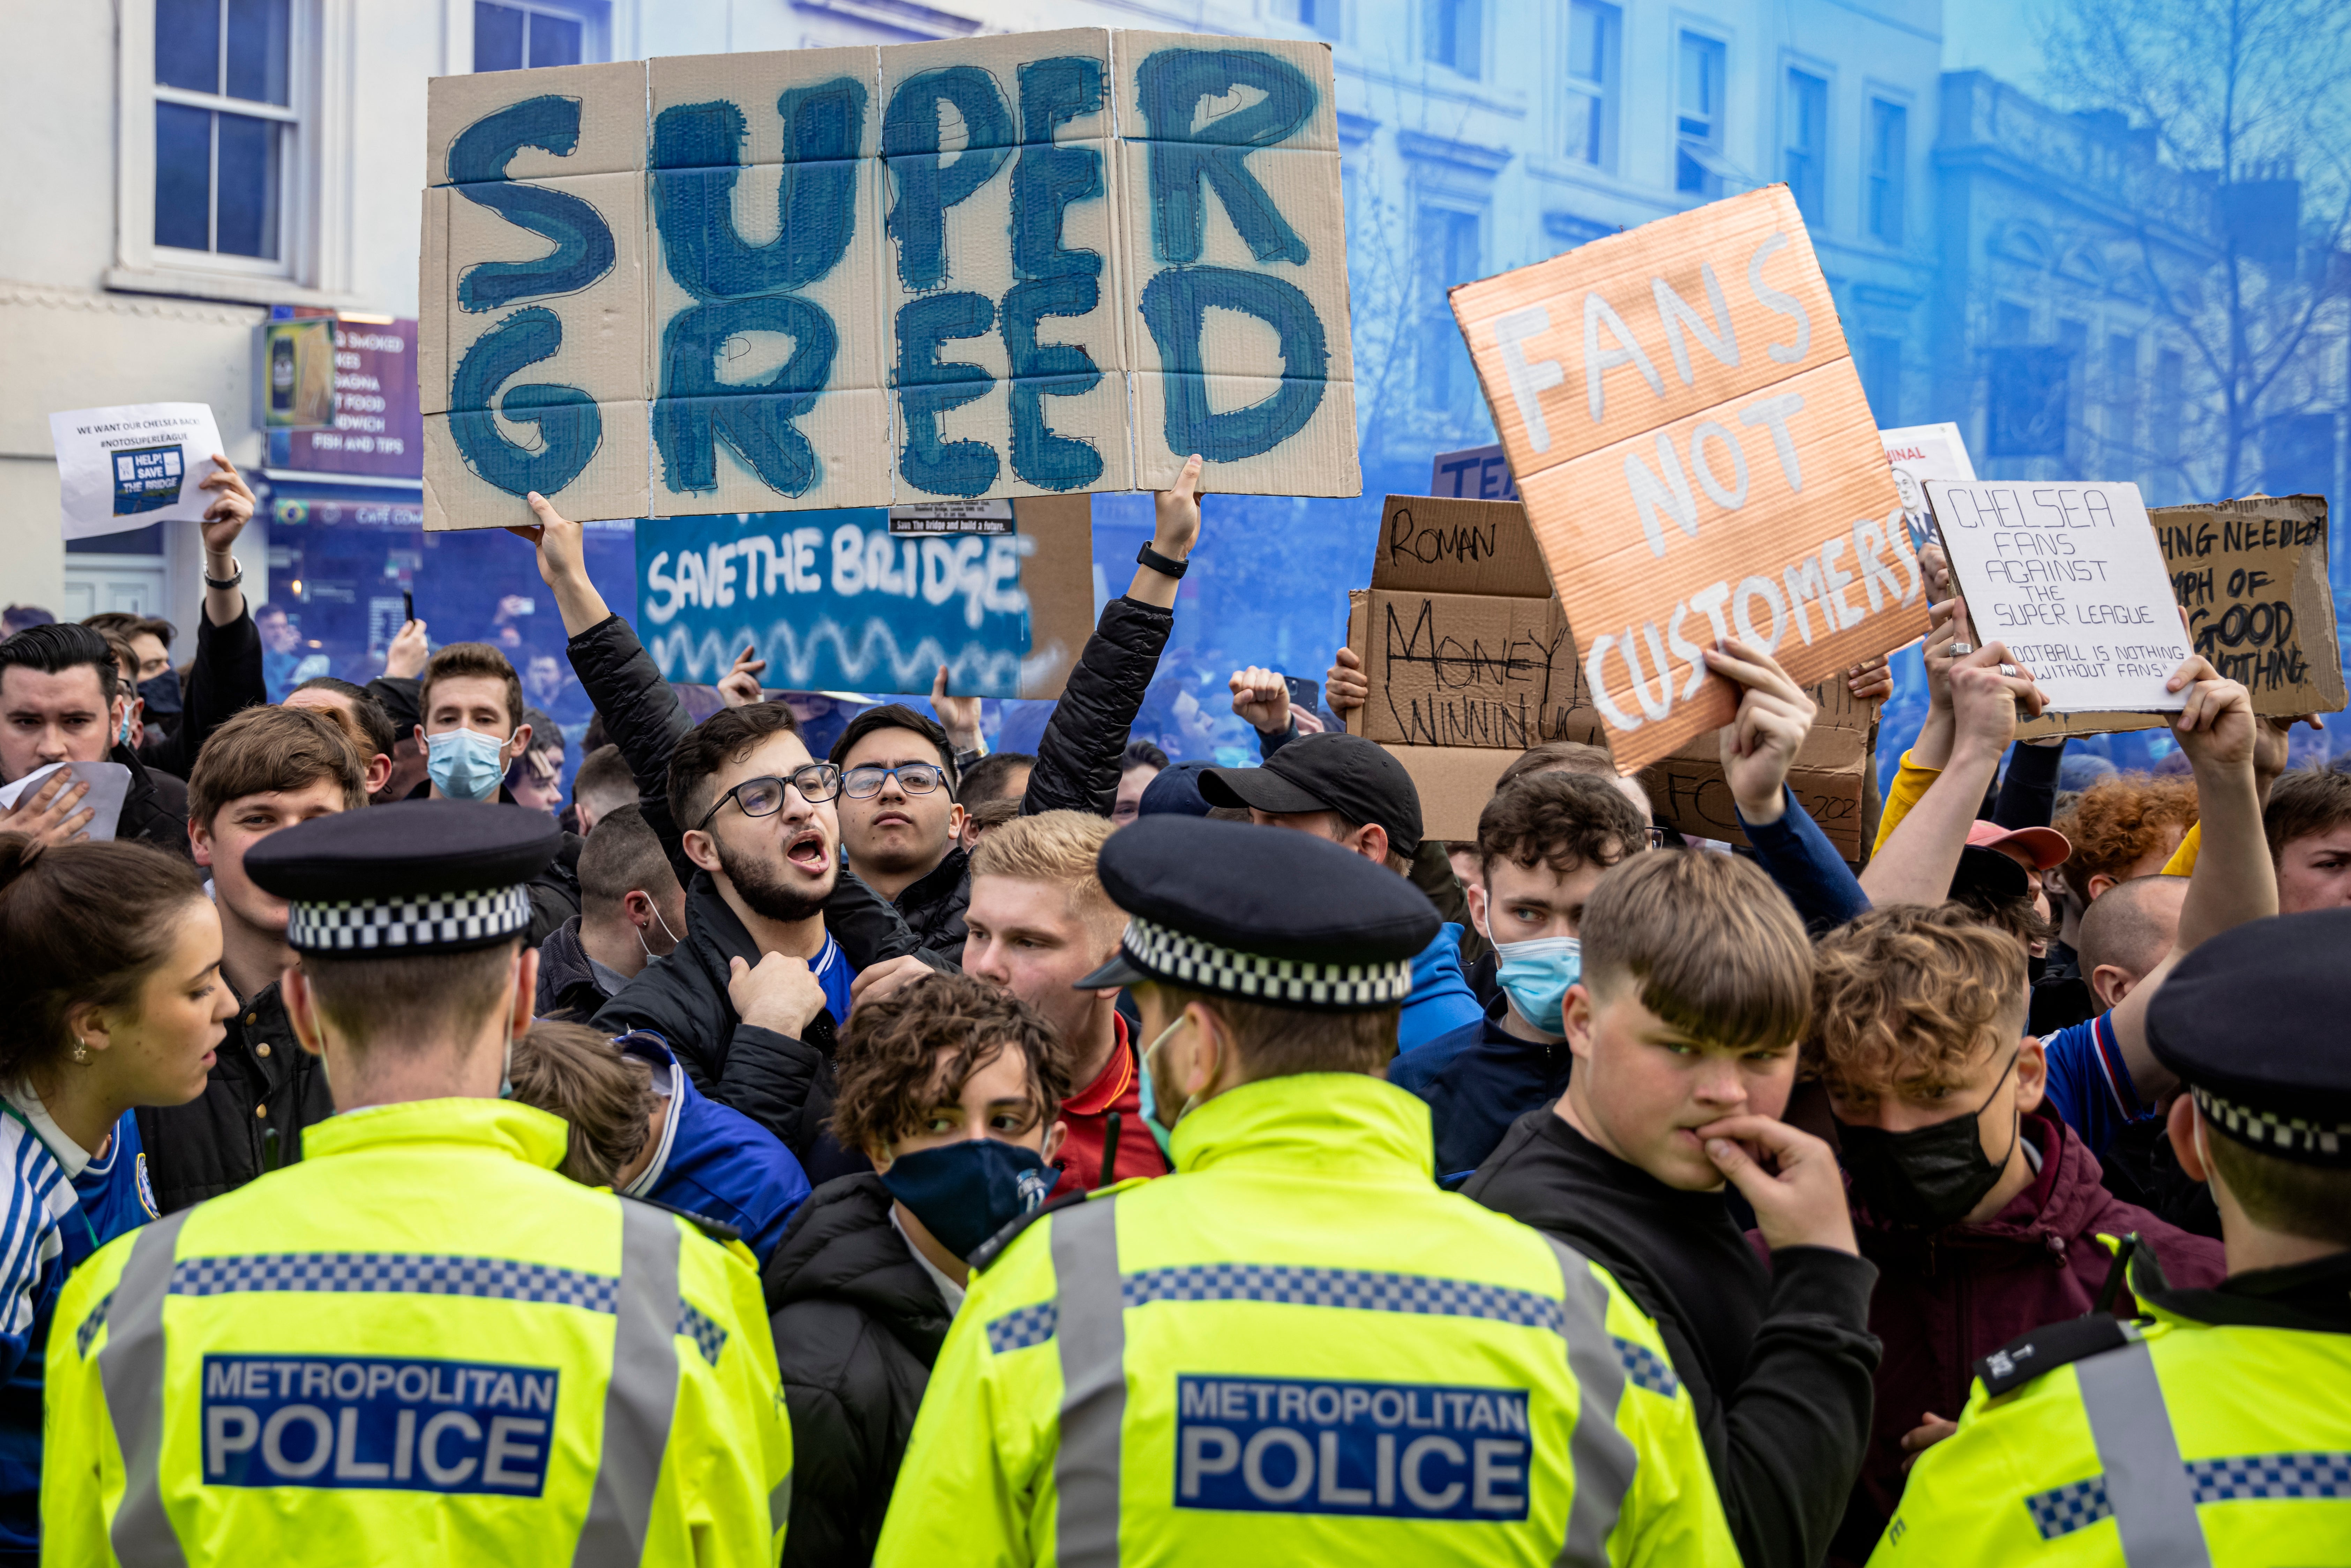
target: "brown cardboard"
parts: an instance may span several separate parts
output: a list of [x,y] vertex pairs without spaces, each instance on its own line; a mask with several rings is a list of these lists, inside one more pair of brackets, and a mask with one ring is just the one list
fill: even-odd
[[2329,541],[2327,507],[2323,496],[2254,497],[2205,505],[2152,508],[2148,514],[2171,570],[2174,595],[2186,612],[2193,649],[2212,662],[2222,676],[2246,684],[2256,713],[2283,716],[2344,710],[2346,695],[2328,571]]
[[1362,711],[1363,733],[1376,740],[1397,744],[1522,749],[1558,736],[1565,714],[1585,705],[1572,638],[1557,600],[1400,592],[1374,588],[1366,594],[1364,654],[1369,697]]
[[1553,593],[1550,572],[1520,503],[1391,494],[1386,499],[1375,546],[1371,587],[1401,591],[1542,598]]
[[1424,838],[1465,841],[1476,840],[1479,818],[1503,770],[1520,754],[1515,749],[1413,746],[1384,744],[1382,748],[1404,766],[1418,791]]
[[1037,549],[1021,562],[1021,585],[1029,601],[1031,650],[1021,667],[1019,695],[1024,699],[1058,699],[1093,624],[1093,605],[1090,495],[1019,497],[1013,502],[1016,525],[1021,534],[1037,539]]
[[1453,289],[1450,297],[1533,528],[1570,619],[1583,628],[1583,675],[1620,768],[1635,770],[1729,720],[1737,699],[1729,684],[1706,671],[1697,650],[1728,633],[1768,650],[1794,678],[1809,685],[1906,643],[1925,630],[1924,595],[1890,468],[1801,216],[1786,186],[1775,184],[1599,240],[1551,259]]
[[[793,300],[747,296],[772,308],[763,325],[734,326],[692,315],[715,302],[671,274],[648,188],[674,194],[710,171],[649,171],[648,143],[658,115],[694,105],[725,105],[738,113],[741,172],[729,198],[739,244],[756,251],[778,243],[782,100],[800,89],[846,77],[864,89],[850,241],[830,269],[778,292],[823,311],[838,339],[832,368],[791,421],[808,449],[758,467],[726,437],[678,462],[652,444],[642,516],[814,509],[942,498],[923,486],[968,482],[908,458],[919,447],[985,445],[998,460],[984,497],[1166,487],[1196,448],[1207,456],[1204,491],[1355,497],[1360,491],[1335,85],[1328,44],[1252,39],[1249,52],[1288,61],[1311,87],[1311,112],[1277,143],[1237,145],[1219,136],[1217,121],[1250,107],[1249,89],[1206,88],[1177,126],[1146,124],[1136,74],[1168,48],[1224,56],[1228,37],[1092,28],[821,50],[691,57],[438,78],[430,84],[420,275],[419,391],[427,417],[449,413],[466,350],[528,308],[562,328],[554,351],[467,396],[500,410],[500,430],[528,451],[528,422],[506,417],[506,393],[522,384],[575,388],[603,408],[656,399],[758,398],[818,335],[775,320]],[[1058,243],[1095,261],[1093,304],[1029,292],[1016,326],[1008,204],[1017,172],[1033,160],[949,142],[940,152],[997,153],[998,167],[945,213],[946,277],[910,277],[894,224],[879,123],[898,85],[947,67],[984,74],[1019,135],[1024,67],[1074,54],[1102,62],[1104,91],[1050,139],[1101,154],[1101,189],[1056,207]],[[450,184],[450,152],[468,131],[528,99],[553,96],[580,106],[578,136],[546,135],[506,157],[496,174],[588,202],[609,222],[616,265],[587,284],[460,308],[456,281],[483,262],[528,263],[549,256],[548,240]],[[1180,255],[1157,244],[1153,225],[1171,204],[1150,185],[1150,145],[1187,137],[1217,149],[1198,184],[1202,231]],[[484,528],[513,520],[512,491],[461,479],[455,448],[444,451],[433,528]],[[988,324],[971,332],[898,338],[899,311],[946,292],[986,300]],[[1243,457],[1230,415],[1277,400],[1306,404],[1270,450]],[[1250,206],[1253,183],[1292,232],[1261,257],[1243,237],[1227,202]],[[537,485],[569,515],[600,515],[619,488],[603,475]],[[1060,471],[1026,451],[1040,413],[1048,435],[1092,448],[1099,473]],[[1145,289],[1175,269],[1173,326],[1165,357],[1144,325]],[[940,408],[935,387],[976,364],[989,379],[968,402]],[[747,425],[784,416],[765,403],[722,405]],[[1032,340],[1047,352],[1014,381],[1013,346]],[[1242,274],[1280,286],[1254,295],[1232,284]],[[927,356],[927,367],[894,369],[901,348]]]
[[[1677,756],[1660,760],[1638,775],[1659,818],[1685,834],[1746,845],[1750,841],[1740,827],[1728,780],[1717,762]],[[1862,769],[1833,771],[1792,768],[1786,781],[1842,858],[1853,862],[1861,859],[1862,802],[1865,780]]]

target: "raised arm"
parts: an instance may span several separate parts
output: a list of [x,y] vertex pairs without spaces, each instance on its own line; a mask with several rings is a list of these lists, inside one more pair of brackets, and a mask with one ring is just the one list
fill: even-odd
[[1914,903],[1935,904],[1945,902],[1970,828],[2001,758],[2013,737],[2021,707],[2028,717],[2039,714],[2043,701],[2027,669],[2003,674],[2003,664],[2014,667],[2004,644],[1995,643],[1959,657],[1949,668],[1953,737],[1938,778],[1880,847],[1860,879],[1873,904]]
[[2262,791],[2255,777],[2256,723],[2245,686],[2221,678],[2207,660],[2198,655],[2183,663],[2168,683],[2168,690],[2188,690],[2188,703],[2172,727],[2196,779],[2202,843],[2183,904],[2175,942],[2168,956],[2115,1008],[2110,1020],[2139,1099],[2149,1103],[2179,1088],[2178,1080],[2155,1059],[2147,1043],[2146,1016],[2150,1001],[2179,960],[2205,940],[2237,925],[2278,914],[2277,886],[2262,822]]
[[1740,821],[1762,867],[1788,896],[1811,932],[1827,931],[1869,908],[1869,901],[1847,866],[1786,786],[1786,778],[1816,716],[1817,706],[1767,653],[1734,639],[1705,653],[1707,667],[1741,687],[1740,704],[1732,722],[1718,731],[1719,756]]
[[[1126,595],[1106,606],[1093,635],[1090,636],[1041,738],[1022,805],[1024,814],[1070,808],[1108,817],[1113,807],[1123,748],[1171,630],[1179,579],[1139,563]],[[1202,526],[1197,487],[1202,460],[1192,457],[1172,489],[1157,494],[1153,552],[1178,563],[1187,560]]]

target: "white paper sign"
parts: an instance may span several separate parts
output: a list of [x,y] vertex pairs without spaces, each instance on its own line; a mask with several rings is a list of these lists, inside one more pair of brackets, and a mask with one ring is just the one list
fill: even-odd
[[196,487],[214,470],[211,455],[225,452],[211,409],[204,403],[151,403],[52,413],[49,416],[60,477],[64,538],[74,539],[136,530],[155,523],[201,519],[218,494]]
[[1977,478],[1958,423],[1949,423],[1878,431],[1904,506],[1904,517],[1914,554],[1929,542],[1930,517],[1922,486],[1929,480],[1972,482]]
[[[88,789],[72,809],[77,812],[88,807],[94,813],[81,833],[91,841],[112,841],[131,779],[129,768],[110,761],[57,763],[37,768],[0,790],[0,807],[12,811],[39,793],[45,780],[61,768],[68,769],[78,779],[87,782]],[[69,790],[74,787],[69,781],[63,789]]]
[[2186,695],[2165,690],[2167,680],[2189,652],[2165,559],[2137,486],[2133,483],[1929,482],[1924,487],[1980,643],[2001,642],[2035,678],[2055,713],[2179,711]]

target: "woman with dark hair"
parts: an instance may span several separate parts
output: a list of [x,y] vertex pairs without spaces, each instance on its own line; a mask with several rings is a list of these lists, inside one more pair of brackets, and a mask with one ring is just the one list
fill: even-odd
[[0,834],[0,973],[9,977],[9,1006],[0,1009],[0,1170],[8,1185],[0,1228],[0,1561],[27,1561],[37,1552],[43,1366],[52,1316],[65,1276],[106,1242],[157,1217],[132,1108],[183,1104],[201,1092],[236,999],[221,977],[222,925],[189,862],[137,841],[77,842],[44,847],[24,834]]

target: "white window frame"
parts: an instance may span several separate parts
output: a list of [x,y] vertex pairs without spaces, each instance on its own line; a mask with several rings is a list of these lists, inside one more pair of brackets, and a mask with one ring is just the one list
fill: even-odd
[[1618,167],[1624,71],[1624,5],[1621,0],[1573,0],[1562,11],[1562,52],[1572,46],[1576,6],[1587,4],[1605,15],[1598,19],[1609,33],[1601,48],[1601,77],[1593,78],[1576,76],[1571,62],[1562,62],[1562,99],[1568,120],[1580,126],[1588,122],[1596,99],[1601,130],[1596,157],[1587,159],[1566,148],[1568,124],[1563,121],[1558,143],[1562,157],[1573,165],[1614,174]]
[[1800,75],[1820,85],[1820,122],[1815,144],[1803,151],[1817,163],[1813,181],[1818,211],[1806,216],[1807,225],[1825,229],[1829,224],[1833,181],[1836,86],[1834,70],[1809,57],[1787,56],[1782,60],[1779,85],[1778,177],[1794,186],[1789,177],[1788,158],[1800,151],[1793,142],[1800,118],[1797,112],[1794,78]]
[[[580,22],[582,27],[581,65],[611,62],[614,58],[615,7],[602,0],[491,0],[511,9],[538,12]],[[475,0],[444,0],[445,35],[447,41],[447,74],[475,74]]]
[[[350,291],[355,180],[350,99],[340,85],[350,81],[358,0],[290,0],[287,106],[259,104],[161,86],[154,79],[154,0],[122,0],[119,9],[117,92],[116,262],[101,278],[107,288],[250,303],[292,303],[339,307],[359,303]],[[154,239],[156,104],[162,100],[274,120],[293,126],[281,150],[280,256],[274,261],[159,246]]]
[[[1912,180],[1918,108],[1907,93],[1883,82],[1872,81],[1865,85],[1859,163],[1860,183],[1860,232],[1870,242],[1891,250],[1905,250],[1914,230],[1915,208],[1912,198],[1917,188]],[[1877,110],[1880,105],[1899,111],[1903,118],[1903,147],[1890,176],[1900,204],[1895,236],[1890,239],[1879,234],[1872,208],[1872,184],[1876,177]]]
[[[1701,26],[1677,22],[1673,34],[1672,74],[1669,101],[1675,160],[1669,176],[1676,199],[1701,202],[1715,200],[1726,193],[1726,182],[1740,177],[1727,152],[1732,76],[1731,42],[1728,37]],[[1703,140],[1684,131],[1682,56],[1686,42],[1691,39],[1713,46],[1720,69],[1720,80],[1717,85],[1720,99],[1709,115],[1709,131]],[[1686,152],[1701,168],[1713,188],[1691,192],[1680,190],[1678,160]]]

